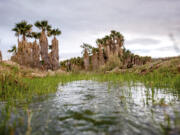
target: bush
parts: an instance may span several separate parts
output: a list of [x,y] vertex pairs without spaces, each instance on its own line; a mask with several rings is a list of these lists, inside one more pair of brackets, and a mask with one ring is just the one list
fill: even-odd
[[113,69],[118,67],[119,68],[122,66],[122,62],[121,62],[119,57],[115,56],[110,56],[106,64],[100,67],[100,71],[109,71],[113,70]]

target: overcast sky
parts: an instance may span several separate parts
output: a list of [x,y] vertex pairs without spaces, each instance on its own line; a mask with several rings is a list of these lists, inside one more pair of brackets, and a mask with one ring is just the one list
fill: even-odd
[[176,56],[180,54],[168,35],[173,33],[176,44],[180,44],[180,0],[0,0],[0,49],[3,53],[4,59],[11,58],[7,51],[12,45],[17,44],[17,39],[11,30],[18,21],[26,20],[30,23],[33,23],[38,20],[48,20],[51,25],[55,28],[59,28],[62,32],[62,35],[58,37],[60,50],[60,60],[76,56],[81,56],[81,50],[80,45],[84,43],[88,43],[95,46],[95,40],[109,34],[112,29],[121,32],[125,38],[125,47],[135,53],[144,56],[146,55],[154,57]]

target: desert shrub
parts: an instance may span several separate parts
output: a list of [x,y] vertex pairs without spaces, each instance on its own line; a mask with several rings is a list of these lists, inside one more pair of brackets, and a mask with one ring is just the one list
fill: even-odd
[[113,69],[118,67],[119,69],[122,65],[122,63],[119,58],[120,57],[114,56],[110,56],[108,60],[105,65],[104,65],[100,67],[100,71],[109,71],[113,70]]

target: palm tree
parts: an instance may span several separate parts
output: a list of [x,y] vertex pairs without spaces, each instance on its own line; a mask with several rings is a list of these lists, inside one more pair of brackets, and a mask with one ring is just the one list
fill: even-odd
[[48,23],[48,21],[44,20],[43,21],[39,21],[35,22],[35,24],[34,25],[38,28],[42,30],[42,32],[49,31],[51,31],[51,27]]
[[49,45],[49,49],[52,50],[52,45]]
[[32,27],[32,25],[27,23],[26,21],[21,21],[21,22],[16,24],[14,28],[11,30],[17,32],[14,34],[18,36],[18,41],[19,39],[19,35],[22,35],[23,38],[21,38],[25,41],[27,36],[28,36],[31,31]]
[[120,46],[121,48],[123,46],[124,40],[124,36],[119,32],[117,32],[116,35],[118,39],[117,38],[118,43]]
[[17,49],[16,45],[13,45],[10,50],[7,51],[10,53],[16,54],[17,53]]
[[82,54],[86,53],[85,52],[85,49],[87,51],[90,56],[92,53],[92,51],[94,47],[91,45],[86,43],[82,43],[84,44],[79,47],[83,48]]
[[[61,35],[61,31],[58,29],[53,29],[48,31],[48,35],[49,37],[54,36],[54,40],[57,35]],[[49,45],[49,49],[52,49],[52,45]]]
[[21,28],[16,27],[11,30],[15,32],[15,36],[19,37],[18,38],[18,43],[19,41],[20,29]]
[[61,31],[58,29],[53,29],[48,31],[48,36],[52,36],[53,34],[54,38],[58,35],[61,35]]
[[97,39],[96,42],[98,45],[101,44],[103,44],[103,40],[101,39]]
[[111,34],[115,34],[117,32],[115,30],[111,30]]
[[35,40],[35,41],[40,38],[41,33],[33,32],[32,31],[32,36]]

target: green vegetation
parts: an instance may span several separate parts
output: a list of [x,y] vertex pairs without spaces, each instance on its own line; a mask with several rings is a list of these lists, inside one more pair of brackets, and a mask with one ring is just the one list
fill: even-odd
[[[58,28],[54,29],[53,30],[51,24],[50,26],[47,20],[41,20],[43,21],[38,21],[33,24],[35,25],[29,24],[25,21],[22,21],[14,25],[16,26],[12,29],[13,30],[18,38],[18,41],[17,48],[15,44],[8,52],[13,54],[11,58],[11,61],[13,61],[21,65],[27,66],[33,68],[37,68],[45,70],[51,69],[49,70],[57,70],[59,67],[59,48],[58,41],[55,37],[61,34],[61,32]],[[47,36],[49,37],[54,36],[53,41],[52,39],[51,45],[49,45]],[[36,41],[32,42],[28,42],[27,38],[32,38]],[[33,26],[37,27],[41,32],[36,31],[36,29],[34,32]],[[23,39],[20,40],[19,37]],[[51,51],[48,50],[51,49]],[[38,41],[36,40],[39,39]]]
[[[131,69],[125,70],[125,72],[121,72],[109,73],[104,74],[104,72],[100,73],[87,72],[85,73],[81,72],[77,73],[62,74],[53,76],[49,76],[42,78],[33,78],[29,75],[31,71],[24,69],[19,68],[17,65],[11,65],[3,63],[0,64],[0,69],[2,69],[2,72],[0,72],[0,100],[3,101],[19,99],[25,99],[29,101],[36,96],[45,95],[50,93],[54,93],[57,89],[58,84],[63,84],[67,82],[78,80],[94,80],[98,81],[119,82],[140,82],[144,83],[147,87],[166,88],[172,89],[177,92],[180,92],[180,75],[177,66],[172,66],[180,63],[179,58],[173,58],[175,59],[156,61],[153,63],[147,64],[142,66],[138,66]],[[83,63],[83,61],[80,57],[79,59],[72,59],[72,62],[77,63]],[[143,71],[147,72],[145,75]],[[30,77],[24,77],[28,75]],[[111,66],[114,64],[110,64]]]
[[147,87],[164,88],[169,88],[173,90],[175,89],[179,91],[176,92],[180,92],[180,75],[175,76],[169,73],[163,74],[156,72],[155,72],[145,75],[140,75],[131,73],[113,74],[115,73],[109,74],[95,74],[91,73],[87,74],[80,73],[82,74],[68,74],[52,76],[48,76],[43,78],[24,78],[16,76],[12,74],[6,73],[0,74],[0,100],[6,100],[25,99],[30,102],[33,97],[38,96],[44,95],[56,92],[58,84],[62,84],[73,81],[80,80],[92,80],[104,82],[105,81],[114,83],[123,82],[140,82],[144,83]]
[[[27,36],[29,38],[34,38],[35,40],[40,38],[41,34],[40,32],[33,32],[32,33],[32,29],[33,25],[32,24],[28,24],[26,21],[22,21],[20,22],[15,24],[15,27],[11,30],[15,32],[15,36],[17,36],[18,37],[18,41],[19,43],[19,36],[22,36],[22,38],[25,42]],[[42,30],[41,32],[45,32],[46,31],[48,36],[52,36],[53,35],[54,37],[61,34],[61,31],[58,29],[52,29],[51,25],[48,24],[48,21],[44,20],[40,21],[38,21],[34,23],[34,27],[35,25],[38,29]],[[7,52],[13,52],[14,50],[14,45],[12,48],[13,51],[10,50],[10,51]]]
[[51,31],[51,27],[48,23],[48,21],[44,20],[43,21],[39,21],[35,22],[35,24],[34,25],[38,28],[42,30],[42,32],[45,31]]
[[[84,66],[84,63],[83,58],[79,57],[75,57],[68,60],[65,60],[61,62],[60,63],[61,69],[68,71],[71,71],[76,72],[82,70]],[[78,67],[77,69],[75,68]]]
[[[31,114],[28,108],[28,104],[36,101],[36,98],[43,96],[48,95],[57,91],[58,85],[62,85],[68,82],[80,80],[93,80],[103,82],[109,82],[109,86],[110,85],[125,83],[131,86],[139,82],[143,83],[147,88],[155,89],[162,88],[166,88],[173,93],[180,93],[180,74],[172,72],[170,72],[172,69],[166,67],[164,68],[160,68],[152,72],[150,72],[144,75],[141,74],[131,73],[127,70],[126,72],[122,73],[112,73],[106,74],[102,73],[80,73],[76,74],[74,73],[68,74],[64,74],[39,78],[25,77],[18,73],[22,72],[15,66],[4,64],[5,65],[0,64],[11,72],[6,72],[0,73],[0,98],[1,102],[5,100],[5,105],[1,112],[1,116],[3,117],[0,122],[0,134],[14,134],[16,127],[22,127],[23,124],[21,118],[17,118],[12,124],[10,121],[11,117],[11,113],[16,114],[16,110],[15,108],[19,106],[24,107],[24,112],[26,109],[28,119],[31,119]],[[165,105],[163,99],[158,102],[153,104]],[[27,132],[31,132],[31,128],[24,127]],[[166,125],[162,125],[163,129],[167,132]],[[179,122],[177,117],[176,123]],[[137,68],[135,71],[141,69]]]
[[17,52],[17,48],[16,45],[13,45],[11,49],[8,50],[9,53],[13,53],[14,56]]
[[[110,71],[116,68],[123,69],[128,69],[138,65],[144,65],[152,61],[151,57],[145,56],[147,57],[143,57],[138,55],[133,54],[130,50],[127,50],[124,46],[124,39],[123,35],[119,32],[112,30],[110,34],[103,37],[104,38],[98,39],[96,40],[96,44],[97,45],[93,46],[87,43],[83,43],[80,47],[82,48],[82,54],[84,54],[82,58],[83,62],[73,62],[80,60],[77,58],[78,59],[75,58],[63,61],[60,64],[64,67],[62,68],[68,71],[79,72],[77,71],[83,70],[103,72]],[[76,66],[76,68],[72,67],[72,65]]]
[[21,21],[21,22],[16,24],[14,28],[11,30],[14,31],[16,36],[18,37],[18,42],[19,40],[19,36],[22,35],[23,40],[26,40],[26,38],[29,34],[31,32],[32,26],[33,25],[29,24],[25,21]]

